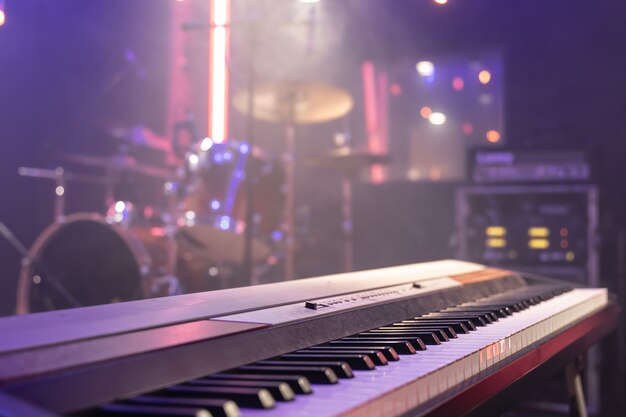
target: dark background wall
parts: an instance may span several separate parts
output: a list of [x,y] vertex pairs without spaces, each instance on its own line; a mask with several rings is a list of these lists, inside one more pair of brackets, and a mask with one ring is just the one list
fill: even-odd
[[[411,56],[488,48],[496,48],[505,52],[506,100],[505,138],[508,146],[518,148],[583,148],[593,152],[602,199],[603,273],[612,287],[617,282],[619,251],[616,245],[618,231],[625,228],[626,126],[626,4],[620,0],[552,0],[548,2],[528,2],[493,0],[451,1],[444,8],[429,1],[326,0],[347,23],[341,34],[345,41],[333,44],[336,60],[326,64],[338,70],[323,73],[326,80],[347,87],[359,100],[359,61],[367,57],[383,64]],[[52,150],[95,151],[103,145],[93,121],[104,114],[110,118],[143,120],[156,131],[163,131],[164,81],[163,49],[167,46],[165,1],[127,0],[99,2],[27,0],[7,1],[7,23],[0,32],[0,220],[12,228],[17,236],[28,246],[51,221],[52,188],[46,183],[20,178],[15,174],[19,165],[52,167]],[[310,181],[304,176],[300,203],[311,207],[320,242],[327,238],[330,249],[320,253],[320,272],[327,273],[340,266],[338,247],[335,232],[339,219],[338,183],[332,178]],[[20,256],[4,240],[0,240],[0,314],[12,314]],[[414,200],[434,204],[415,214],[413,229],[439,212],[435,201],[424,199],[417,188]],[[125,49],[135,50],[150,75],[148,82],[140,81],[135,67],[124,58]],[[443,245],[440,252],[426,246],[413,248],[416,253],[428,253],[428,258],[448,255],[450,249]],[[322,136],[325,146],[332,146],[328,135],[339,126],[312,129],[308,134]],[[355,143],[364,144],[358,130],[362,117],[358,105],[350,123],[355,127]],[[76,210],[95,210],[93,202],[86,197]],[[357,204],[372,205],[375,217],[376,202],[364,194]],[[106,86],[120,74],[121,81],[112,88]],[[394,263],[392,258],[380,259],[381,264]],[[406,213],[407,222],[412,222],[412,213]],[[441,230],[442,237],[453,230]],[[395,241],[392,233],[384,238]]]

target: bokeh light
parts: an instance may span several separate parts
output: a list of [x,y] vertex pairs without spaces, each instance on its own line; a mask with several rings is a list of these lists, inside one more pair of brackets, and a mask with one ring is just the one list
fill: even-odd
[[455,77],[454,77],[452,81],[452,85],[453,89],[457,91],[461,91],[464,87],[464,81],[462,77],[457,77],[459,76]]
[[428,61],[421,61],[416,64],[416,69],[419,74],[424,77],[429,77],[433,75],[435,70],[434,65],[432,62]]
[[486,136],[487,140],[492,143],[496,143],[500,141],[501,137],[500,133],[498,131],[494,130],[489,130],[488,132],[487,130]]
[[491,78],[491,74],[490,72],[486,70],[483,70],[479,72],[478,77],[479,81],[483,84],[487,84],[490,82]]
[[446,115],[440,112],[432,112],[428,118],[429,122],[434,125],[443,125],[446,121]]
[[400,96],[402,93],[402,88],[400,84],[396,83],[392,83],[390,87],[390,93],[394,96]]
[[420,114],[423,118],[427,119],[432,114],[432,110],[430,107],[426,106],[425,106],[420,109]]

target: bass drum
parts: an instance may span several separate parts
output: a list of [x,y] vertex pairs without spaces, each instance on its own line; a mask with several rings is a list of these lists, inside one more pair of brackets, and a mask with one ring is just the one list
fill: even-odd
[[139,299],[147,296],[155,260],[159,255],[149,254],[147,248],[152,252],[162,246],[157,238],[149,239],[149,233],[139,233],[119,225],[109,224],[100,214],[71,214],[61,223],[56,223],[48,227],[36,240],[30,252],[30,261],[24,263],[19,277],[17,301],[17,314],[67,308],[79,306],[87,306]]

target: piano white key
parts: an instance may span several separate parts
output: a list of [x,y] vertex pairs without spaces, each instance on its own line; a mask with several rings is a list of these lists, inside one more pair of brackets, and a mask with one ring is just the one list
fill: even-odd
[[[419,352],[415,355],[403,355],[399,362],[391,362],[385,367],[377,367],[376,371],[354,371],[355,379],[342,379],[338,385],[330,386],[316,385],[313,396],[299,396],[292,403],[279,403],[274,410],[243,410],[243,417],[306,416],[324,417],[341,415],[367,403],[366,408],[359,408],[360,415],[388,415],[401,414],[470,379],[502,360],[550,334],[556,332],[606,304],[607,296],[606,290],[576,289],[536,305],[467,334],[460,334],[458,338],[440,345],[429,346],[428,350]],[[385,401],[374,400],[384,395]]]

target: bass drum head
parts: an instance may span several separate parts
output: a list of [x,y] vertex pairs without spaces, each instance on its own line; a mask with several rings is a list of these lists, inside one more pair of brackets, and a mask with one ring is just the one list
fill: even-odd
[[135,247],[137,244],[127,232],[106,223],[99,215],[71,215],[62,224],[54,224],[46,229],[33,246],[30,257],[36,260],[23,267],[21,272],[18,293],[18,313],[34,312],[111,303],[142,298],[142,265]]

